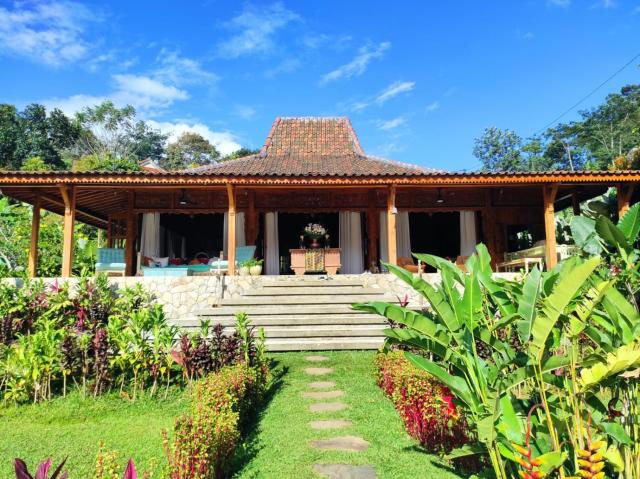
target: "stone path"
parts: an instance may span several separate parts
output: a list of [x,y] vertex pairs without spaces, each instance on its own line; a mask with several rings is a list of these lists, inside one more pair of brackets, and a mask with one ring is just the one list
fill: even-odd
[[[331,479],[377,479],[376,470],[369,465],[331,464],[315,464],[314,471],[324,478]],[[364,438],[351,435],[343,435],[330,438],[311,441],[311,447],[321,450],[328,450],[345,451],[357,453],[367,449],[370,445]],[[322,401],[344,397],[346,395],[344,391],[335,389],[336,383],[328,380],[311,382],[307,385],[310,390],[302,393],[303,398]],[[336,419],[324,419],[309,421],[309,427],[315,430],[326,430],[348,428],[354,424],[350,420]],[[338,401],[330,402],[314,402],[309,405],[309,411],[313,413],[324,414],[344,410],[350,408],[346,403]],[[327,367],[309,367],[303,370],[310,376],[327,376],[334,372],[333,368]],[[319,355],[311,355],[304,358],[311,363],[329,362],[330,357]]]

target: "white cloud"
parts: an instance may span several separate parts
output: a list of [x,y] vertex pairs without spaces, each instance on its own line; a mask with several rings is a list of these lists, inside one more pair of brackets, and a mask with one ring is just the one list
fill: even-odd
[[567,7],[571,4],[571,0],[547,0],[547,5],[558,7],[566,8]]
[[176,85],[216,83],[219,79],[217,75],[204,69],[200,63],[196,60],[180,56],[177,52],[163,48],[156,59],[160,66],[154,72],[154,77],[164,82]]
[[241,56],[259,53],[270,53],[275,47],[274,35],[279,30],[291,22],[299,20],[300,16],[285,8],[282,3],[275,3],[268,6],[255,6],[248,3],[241,13],[226,23],[225,27],[235,33],[231,38],[218,44],[217,49],[219,56],[226,58],[237,58]]
[[118,106],[130,105],[143,112],[151,113],[155,110],[165,108],[179,100],[184,100],[188,98],[187,92],[174,86],[164,84],[157,80],[145,76],[123,74],[111,76],[115,86],[113,91],[107,95],[90,95],[80,94],[65,98],[57,98],[45,99],[40,102],[49,108],[59,108],[70,116],[88,106],[94,106],[107,99],[111,100]]
[[403,117],[397,117],[390,120],[379,120],[377,123],[378,128],[385,130],[389,130],[394,129],[406,123],[406,119]]
[[59,66],[76,61],[86,56],[91,46],[89,42],[84,38],[85,28],[88,23],[99,21],[101,17],[81,4],[69,1],[48,1],[43,2],[15,2],[12,7],[0,7],[0,53],[21,56],[37,62],[55,66]]
[[291,73],[296,70],[301,66],[301,62],[296,58],[288,58],[283,61],[279,64],[272,68],[268,69],[264,72],[264,76],[270,79],[275,77],[281,74]]
[[237,141],[236,136],[227,131],[220,132],[211,130],[208,126],[202,123],[194,123],[190,124],[185,122],[160,122],[149,120],[147,122],[151,127],[159,130],[165,134],[169,135],[168,142],[173,142],[181,135],[186,132],[191,132],[198,133],[210,142],[223,155],[227,155],[241,148],[241,146]]
[[415,82],[407,82],[397,81],[390,85],[385,89],[378,95],[376,96],[375,101],[378,104],[382,104],[395,97],[403,93],[410,92],[415,87]]
[[368,46],[362,47],[354,59],[348,63],[339,67],[336,69],[323,75],[320,80],[321,85],[344,78],[349,78],[362,75],[366,70],[370,62],[374,59],[381,58],[384,54],[391,46],[391,42],[383,42],[371,50]]
[[241,105],[237,105],[234,107],[234,111],[235,115],[241,118],[246,119],[250,119],[254,117],[256,113],[257,113],[255,108],[249,106]]
[[364,110],[373,104],[381,105],[385,103],[398,95],[412,91],[415,86],[415,82],[411,82],[395,81],[372,98],[356,101],[346,105],[346,108],[354,112],[359,112]]
[[425,109],[425,111],[429,113],[438,110],[440,107],[440,102],[436,100],[429,104]]

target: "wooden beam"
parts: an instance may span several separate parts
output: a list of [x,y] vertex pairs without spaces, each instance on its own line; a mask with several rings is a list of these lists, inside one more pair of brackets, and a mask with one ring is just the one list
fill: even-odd
[[[90,212],[76,206],[76,212],[85,216],[88,218],[98,222],[106,223],[108,220],[103,217],[98,216]],[[58,206],[65,207],[65,202],[64,198],[60,200],[52,196],[46,194],[42,194],[38,196],[40,196],[41,200]]]
[[251,190],[247,192],[247,208],[245,226],[245,233],[246,241],[248,245],[255,245],[257,240],[258,232],[258,226],[257,215],[255,205],[255,191]]
[[388,262],[393,265],[397,265],[397,233],[396,220],[397,210],[395,205],[396,195],[396,185],[394,184],[389,186],[387,197],[387,216],[388,250]]
[[546,248],[546,264],[547,270],[550,270],[556,266],[557,262],[556,233],[554,204],[558,189],[558,185],[548,185],[543,187],[544,213],[545,238]]
[[63,245],[62,258],[62,266],[61,277],[72,277],[73,259],[74,235],[75,218],[76,210],[75,208],[76,194],[75,187],[64,185],[59,186],[64,203]]
[[37,274],[38,258],[38,244],[40,227],[41,205],[41,201],[39,196],[36,196],[33,207],[31,236],[28,260],[28,272],[30,278],[34,278]]
[[228,275],[234,275],[236,270],[236,224],[236,194],[235,187],[231,184],[227,184],[228,204],[228,223],[227,227],[228,233],[227,249],[228,271]]
[[620,219],[626,214],[630,207],[631,197],[633,194],[635,186],[634,184],[618,184],[616,188],[617,190],[618,216]]
[[136,252],[135,246],[137,234],[137,223],[138,215],[133,211],[132,207],[135,202],[134,192],[130,192],[128,196],[128,204],[129,208],[127,216],[125,246],[125,276],[134,276],[134,268]]

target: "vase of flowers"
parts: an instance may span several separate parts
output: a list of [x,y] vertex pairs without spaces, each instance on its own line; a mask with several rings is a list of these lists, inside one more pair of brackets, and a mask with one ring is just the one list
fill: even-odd
[[320,248],[321,246],[318,239],[325,237],[327,231],[322,225],[315,223],[309,223],[304,229],[304,235],[311,240],[310,248]]

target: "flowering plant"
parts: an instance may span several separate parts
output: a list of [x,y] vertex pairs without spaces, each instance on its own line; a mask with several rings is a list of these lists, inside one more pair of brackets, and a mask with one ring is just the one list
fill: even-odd
[[316,223],[309,223],[304,229],[305,236],[312,238],[318,239],[324,237],[328,231],[321,225]]

